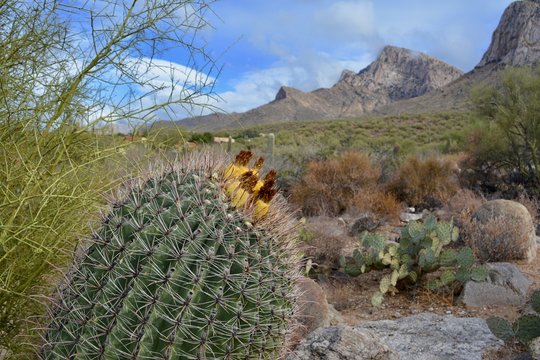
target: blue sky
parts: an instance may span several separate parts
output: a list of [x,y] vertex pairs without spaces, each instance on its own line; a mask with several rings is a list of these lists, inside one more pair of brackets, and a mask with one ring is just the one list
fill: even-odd
[[405,1],[389,0],[344,0],[340,1],[322,0],[274,0],[270,1],[238,0],[220,0],[213,5],[215,16],[210,17],[213,28],[204,32],[208,50],[222,66],[222,71],[217,79],[215,91],[223,100],[215,104],[227,112],[244,111],[272,100],[281,85],[286,85],[309,91],[321,87],[328,87],[335,83],[343,69],[359,71],[373,61],[382,47],[387,44],[404,47],[427,53],[466,71],[471,70],[480,60],[490,41],[492,33],[510,0],[409,0]]

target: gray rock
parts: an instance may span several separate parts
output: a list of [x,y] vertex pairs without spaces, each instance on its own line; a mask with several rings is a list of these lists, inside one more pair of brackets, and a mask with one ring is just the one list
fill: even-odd
[[424,214],[423,213],[417,214],[405,212],[402,212],[400,215],[400,220],[404,222],[416,221],[421,220],[424,216]]
[[353,328],[349,326],[338,326],[318,329],[300,344],[294,352],[287,357],[287,360],[310,360],[314,359],[329,360],[397,360],[401,358],[392,350],[376,335],[368,330]]
[[537,337],[530,342],[529,347],[532,357],[535,360],[540,360],[540,337]]
[[365,231],[372,232],[377,229],[381,225],[381,221],[377,219],[373,214],[369,213],[365,213],[358,217],[350,228],[350,236],[357,236]]
[[373,331],[392,349],[397,352],[402,360],[480,360],[485,352],[503,345],[503,342],[491,333],[484,320],[477,318],[458,318],[451,315],[441,316],[430,313],[424,313],[395,320],[371,321],[362,323],[354,327],[356,329]]
[[526,303],[526,297],[528,289],[532,283],[514,264],[508,263],[493,263],[487,265],[489,269],[489,278],[483,282],[468,281],[465,285],[459,299],[462,302],[467,306],[480,307],[491,305],[512,305],[521,306]]
[[481,67],[491,63],[501,63],[513,66],[520,66],[533,64],[540,60],[540,25],[540,7],[538,2],[530,1],[514,1],[506,9],[493,35],[491,43],[489,48],[484,55],[477,67]]

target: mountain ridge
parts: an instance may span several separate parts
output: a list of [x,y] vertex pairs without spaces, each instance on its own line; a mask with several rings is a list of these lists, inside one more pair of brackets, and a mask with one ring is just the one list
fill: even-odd
[[375,61],[357,73],[345,69],[336,83],[329,88],[322,88],[307,92],[286,86],[280,87],[273,101],[242,113],[222,114],[218,113],[180,120],[175,123],[196,130],[216,130],[276,122],[318,120],[357,117],[367,114],[381,114],[418,113],[428,111],[461,111],[469,109],[469,94],[472,87],[477,85],[496,82],[497,73],[507,66],[518,66],[531,65],[540,62],[540,0],[524,0],[511,3],[505,10],[493,34],[490,44],[479,63],[473,70],[465,74],[454,67],[428,55],[411,50],[393,46],[385,46]]
[[504,10],[498,25],[493,33],[491,42],[479,63],[471,70],[458,79],[448,84],[444,87],[427,93],[419,97],[395,102],[381,107],[375,110],[374,114],[382,115],[409,114],[424,112],[456,111],[471,110],[470,93],[473,87],[488,85],[496,85],[499,80],[498,73],[509,66],[533,66],[540,63],[540,0],[523,0],[513,2]]
[[[308,92],[285,86],[280,87],[273,101],[243,113],[223,114],[214,114],[181,120],[177,124],[201,130],[214,130],[230,127],[235,127],[235,123],[246,125],[254,125],[262,123],[288,121],[306,121],[318,119],[327,119],[357,116],[367,113],[378,107],[394,101],[418,96],[432,90],[439,88],[461,76],[463,72],[449,64],[428,55],[404,48],[392,46],[385,46],[375,61],[365,68],[356,73],[350,70],[344,70],[336,83],[329,88],[321,88]],[[222,123],[215,123],[219,119]]]

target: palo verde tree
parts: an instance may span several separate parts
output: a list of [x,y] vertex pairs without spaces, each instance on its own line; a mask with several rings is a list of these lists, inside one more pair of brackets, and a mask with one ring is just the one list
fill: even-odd
[[517,175],[521,183],[537,193],[540,186],[540,68],[522,67],[524,68],[509,68],[503,71],[497,85],[474,90],[473,95],[473,101],[478,111],[487,122],[483,127],[484,136],[476,150],[479,163],[488,163],[494,168],[501,170],[504,176]]
[[[114,124],[120,121],[141,124],[154,118],[156,113],[172,113],[180,107],[188,111],[199,105],[207,104],[217,69],[213,60],[207,55],[200,33],[206,26],[212,0],[101,0],[85,1],[51,0],[0,0],[0,145],[0,278],[0,348],[8,348],[15,354],[25,351],[17,335],[32,335],[32,328],[41,324],[29,324],[25,321],[42,312],[40,295],[47,295],[56,270],[70,262],[77,241],[89,225],[80,220],[84,214],[94,213],[103,201],[103,194],[115,185],[117,169],[105,161],[117,153],[113,147],[107,146],[90,130],[107,123]],[[161,60],[161,54],[173,48],[181,65]]]

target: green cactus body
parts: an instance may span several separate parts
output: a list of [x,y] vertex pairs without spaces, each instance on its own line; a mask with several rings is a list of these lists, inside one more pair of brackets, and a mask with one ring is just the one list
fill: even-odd
[[513,339],[518,339],[523,345],[529,345],[532,340],[540,336],[540,290],[536,290],[532,293],[530,301],[533,312],[522,315],[511,324],[508,320],[498,317],[491,317],[486,320],[488,326],[492,333],[504,341],[507,342]]
[[267,183],[252,176],[255,170],[243,169],[247,165],[245,152],[236,169],[241,180],[250,177],[249,186],[242,180],[239,187],[230,187],[230,180],[223,179],[225,167],[205,154],[160,173],[141,184],[132,186],[105,218],[60,296],[40,354],[42,359],[269,359],[278,357],[283,350],[295,310],[295,280],[298,273],[298,257],[294,244],[294,220],[279,206],[268,211],[267,203],[273,179],[267,179]]
[[516,336],[523,344],[528,344],[532,340],[540,336],[540,314],[525,314],[516,320],[513,325]]

